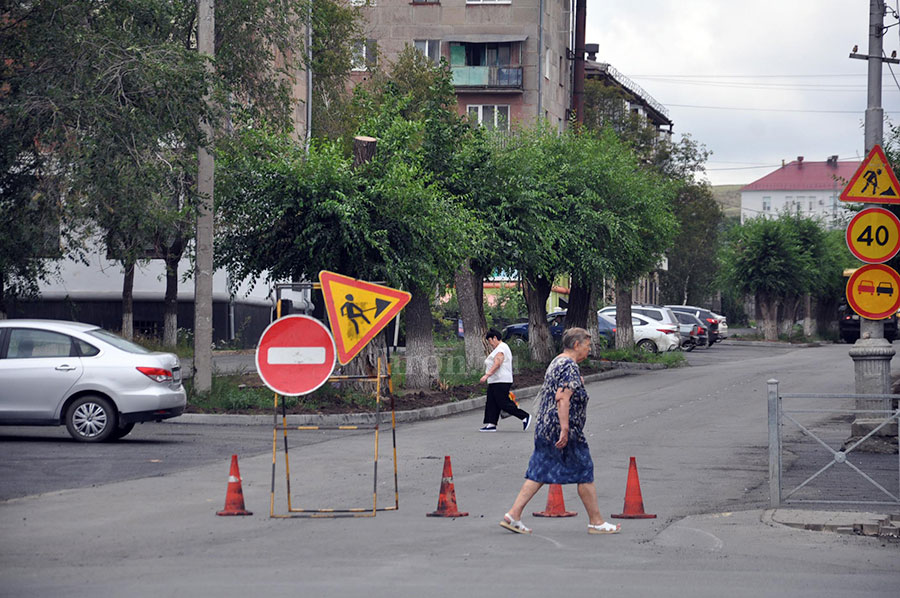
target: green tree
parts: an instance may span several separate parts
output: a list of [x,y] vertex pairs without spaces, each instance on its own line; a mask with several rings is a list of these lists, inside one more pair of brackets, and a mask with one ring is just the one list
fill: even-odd
[[783,212],[777,219],[755,218],[731,230],[727,241],[720,253],[720,283],[743,296],[754,296],[762,315],[764,336],[768,340],[778,340],[779,309],[783,312],[784,320],[792,324],[796,315],[797,298],[806,293],[819,294],[833,290],[835,281],[841,269],[841,256],[834,253],[835,243],[814,221]]
[[429,388],[437,379],[437,363],[434,356],[430,305],[439,286],[444,287],[467,251],[475,224],[466,209],[454,203],[428,164],[436,159],[443,128],[450,122],[453,94],[446,68],[434,71],[435,82],[428,92],[435,97],[424,99],[406,91],[391,78],[369,90],[359,90],[357,102],[364,108],[359,133],[378,138],[377,150],[372,160],[355,166],[336,141],[314,141],[307,156],[289,137],[258,130],[243,131],[233,144],[223,147],[223,192],[219,198],[219,258],[238,279],[266,272],[270,278],[314,279],[322,268],[369,280],[382,280],[410,291],[413,297],[405,312],[407,336],[407,385],[412,388]]

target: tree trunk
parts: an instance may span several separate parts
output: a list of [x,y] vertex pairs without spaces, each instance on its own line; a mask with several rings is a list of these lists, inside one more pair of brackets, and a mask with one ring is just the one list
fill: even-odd
[[378,139],[366,136],[355,136],[353,142],[353,146],[354,166],[358,166],[369,161],[374,157],[377,147],[377,140]]
[[777,300],[769,296],[761,295],[758,298],[757,303],[762,319],[762,328],[764,339],[770,341],[776,341],[778,338],[778,322],[777,318],[778,304]]
[[177,293],[178,281],[178,264],[180,257],[169,254],[165,261],[166,267],[166,288],[164,301],[163,346],[167,348],[174,348],[177,344],[177,319],[178,297]]
[[631,310],[632,300],[632,287],[631,283],[616,281],[616,322],[615,345],[617,349],[626,349],[634,347],[634,337],[632,323],[632,314]]
[[529,348],[532,361],[540,363],[548,363],[552,358],[553,351],[551,346],[549,329],[547,321],[546,303],[551,291],[551,282],[541,277],[526,277],[524,278],[523,293],[528,311],[529,323]]
[[600,340],[597,311],[599,294],[599,290],[596,284],[591,284],[590,289],[588,305],[587,324],[587,329],[591,334],[591,355],[595,357],[599,356],[604,347],[599,341]]
[[590,311],[596,311],[591,302],[591,285],[582,280],[573,277],[571,281],[568,307],[566,317],[566,328],[579,327],[589,330],[593,330],[588,325]]
[[174,348],[177,344],[178,281],[178,265],[184,250],[184,239],[180,231],[175,236],[173,241],[164,249],[166,272],[166,289],[164,302],[163,347]]
[[797,319],[797,310],[800,303],[800,297],[795,295],[791,295],[781,300],[781,317],[778,323],[779,333],[792,337],[794,324]]
[[438,368],[435,354],[432,329],[433,325],[431,310],[431,291],[414,286],[411,290],[411,299],[405,310],[406,318],[406,387],[410,389],[429,389],[438,381]]
[[484,337],[487,326],[484,314],[483,291],[483,283],[484,277],[481,269],[473,267],[472,260],[466,260],[455,273],[455,284],[460,313],[463,323],[466,366],[468,370],[480,371],[483,366],[483,362],[488,345]]
[[135,265],[134,261],[129,261],[123,264],[125,270],[123,279],[122,302],[122,328],[121,333],[123,337],[128,340],[132,340],[134,335],[133,324],[133,289]]
[[817,332],[817,321],[814,315],[813,307],[814,303],[810,293],[805,293],[803,299],[804,312],[803,327],[803,332],[806,337],[813,337]]
[[1,272],[0,274],[0,320],[5,320],[8,316],[6,309],[5,302],[5,286],[3,282],[3,277]]

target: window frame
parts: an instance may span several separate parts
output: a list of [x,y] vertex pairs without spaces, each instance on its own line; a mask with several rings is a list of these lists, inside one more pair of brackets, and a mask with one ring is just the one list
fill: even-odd
[[[484,126],[483,117],[484,119],[484,108],[486,107],[493,108],[494,123],[491,129],[509,132],[510,130],[510,112],[511,112],[509,104],[468,104],[466,107],[466,115],[470,115],[473,108],[477,110],[477,122],[479,126]],[[506,108],[506,124],[505,128],[500,128],[498,125],[498,108]]]

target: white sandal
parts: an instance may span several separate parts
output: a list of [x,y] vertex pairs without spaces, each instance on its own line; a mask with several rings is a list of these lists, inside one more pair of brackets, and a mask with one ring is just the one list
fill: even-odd
[[520,520],[516,520],[511,517],[509,513],[505,513],[503,521],[498,524],[512,532],[520,534],[531,534],[532,530],[524,525]]
[[588,534],[613,534],[618,533],[621,529],[621,525],[619,524],[614,525],[608,522],[604,522],[603,524],[596,525],[588,524]]

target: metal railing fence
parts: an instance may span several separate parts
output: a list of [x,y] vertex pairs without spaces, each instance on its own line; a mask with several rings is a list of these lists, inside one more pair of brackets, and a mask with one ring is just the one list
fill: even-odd
[[[879,455],[878,461],[883,465],[889,459],[896,459],[896,484],[893,490],[889,490],[850,459],[851,454],[866,443],[884,436],[883,430],[900,419],[900,410],[896,406],[900,399],[899,395],[779,393],[777,380],[769,380],[767,385],[769,453],[769,501],[772,509],[788,502],[869,505],[900,505],[900,454],[895,457],[889,454]],[[784,472],[782,458],[785,438],[784,427],[788,422],[796,426],[800,433],[826,451],[830,458],[826,463],[789,491],[784,488]],[[851,499],[841,500],[823,497],[813,499],[791,498],[835,466],[842,465],[862,477],[868,484],[877,489],[882,500]],[[849,423],[843,422],[840,429],[849,431],[843,437],[844,441],[839,448],[832,448],[822,432],[815,430],[813,425],[799,421],[799,414],[810,414],[821,419],[840,416],[862,416],[870,422],[871,429],[864,435],[858,438],[850,438]],[[881,401],[885,408],[867,409],[843,407],[848,400],[875,402]],[[785,400],[793,401],[806,398],[805,404],[799,407],[785,407]],[[800,463],[797,468],[801,471],[809,464]],[[828,405],[824,408],[818,406],[824,403]],[[809,408],[810,401],[816,407]]]

